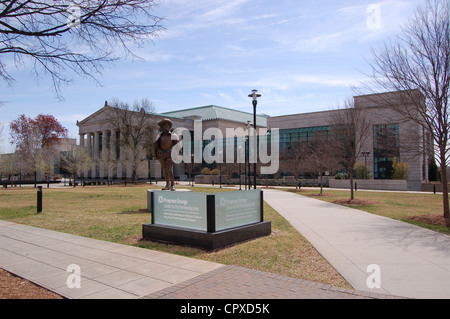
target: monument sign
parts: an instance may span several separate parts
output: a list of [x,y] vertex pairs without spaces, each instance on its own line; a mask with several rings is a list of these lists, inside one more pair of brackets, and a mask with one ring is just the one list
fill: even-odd
[[148,209],[152,214],[152,223],[143,225],[143,239],[167,242],[176,244],[193,246],[208,249],[218,249],[255,238],[271,234],[271,223],[263,220],[263,190],[257,190],[222,192],[211,194],[203,192],[183,192],[179,191],[173,192],[154,190],[148,190]]

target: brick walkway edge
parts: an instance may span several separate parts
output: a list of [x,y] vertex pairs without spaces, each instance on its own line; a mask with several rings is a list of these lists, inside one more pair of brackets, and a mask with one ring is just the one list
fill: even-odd
[[142,299],[257,299],[406,299],[402,297],[366,292],[334,287],[330,285],[268,273],[236,266],[224,266],[178,284],[161,290],[146,296]]

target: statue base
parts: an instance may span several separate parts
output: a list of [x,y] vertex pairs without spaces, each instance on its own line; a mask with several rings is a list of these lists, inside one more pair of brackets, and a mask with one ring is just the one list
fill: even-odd
[[199,248],[207,250],[217,250],[240,243],[265,236],[270,235],[271,231],[271,221],[265,221],[255,224],[247,225],[225,230],[212,233],[202,231],[180,228],[176,227],[151,224],[143,224],[143,238],[147,240]]
[[147,190],[147,201],[148,211],[152,213],[151,223],[143,224],[143,239],[179,245],[191,246],[208,250],[216,250],[239,243],[271,234],[271,221],[264,221],[263,212],[263,192],[259,190],[224,192],[213,194],[202,192],[178,192]]

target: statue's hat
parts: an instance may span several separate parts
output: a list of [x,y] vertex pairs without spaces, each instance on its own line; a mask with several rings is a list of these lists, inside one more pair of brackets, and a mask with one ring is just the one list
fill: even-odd
[[158,124],[161,128],[164,124],[168,123],[171,129],[173,124],[172,121],[166,118],[167,119],[164,119],[158,122]]

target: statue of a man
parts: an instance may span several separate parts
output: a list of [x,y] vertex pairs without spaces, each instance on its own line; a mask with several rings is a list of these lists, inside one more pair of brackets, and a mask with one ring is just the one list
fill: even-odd
[[158,123],[160,131],[153,145],[154,156],[159,160],[163,169],[164,174],[166,181],[166,186],[162,190],[168,190],[175,191],[175,187],[174,178],[173,174],[172,169],[174,163],[171,156],[172,147],[178,143],[178,136],[171,132],[172,126],[172,122],[168,119],[164,119],[159,122]]

